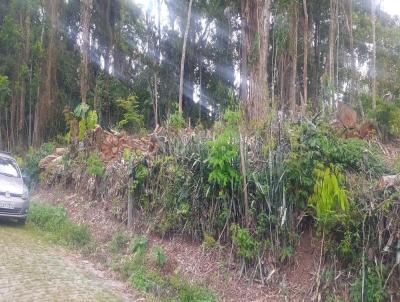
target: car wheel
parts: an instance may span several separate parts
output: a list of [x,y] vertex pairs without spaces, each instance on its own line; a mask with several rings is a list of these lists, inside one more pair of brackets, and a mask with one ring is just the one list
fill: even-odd
[[18,224],[24,225],[26,222],[26,218],[22,218],[18,219]]

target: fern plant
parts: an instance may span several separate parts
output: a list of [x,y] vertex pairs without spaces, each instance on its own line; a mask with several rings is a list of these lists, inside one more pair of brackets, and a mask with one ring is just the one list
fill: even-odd
[[209,181],[225,188],[231,181],[236,182],[240,180],[238,169],[235,166],[235,161],[237,161],[239,154],[239,138],[237,125],[238,125],[241,113],[233,111],[227,111],[224,115],[222,132],[217,136],[215,140],[208,142],[208,148],[209,152],[208,159],[208,165],[211,170],[209,177]]
[[332,166],[324,169],[316,169],[315,173],[317,178],[314,188],[314,193],[309,199],[309,206],[315,209],[316,217],[318,222],[323,229],[329,228],[335,225],[339,221],[340,221],[347,215],[349,208],[349,204],[346,192],[346,190],[341,187],[341,183],[344,181],[344,177],[336,167]]

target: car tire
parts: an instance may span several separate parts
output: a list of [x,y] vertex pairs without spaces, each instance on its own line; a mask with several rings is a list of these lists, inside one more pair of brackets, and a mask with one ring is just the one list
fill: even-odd
[[22,218],[18,219],[18,224],[24,225],[26,222],[26,218]]

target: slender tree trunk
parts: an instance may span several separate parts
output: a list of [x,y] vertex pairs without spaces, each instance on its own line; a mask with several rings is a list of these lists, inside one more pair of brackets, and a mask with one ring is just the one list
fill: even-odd
[[321,26],[320,13],[321,9],[320,8],[320,2],[318,1],[315,5],[315,14],[314,12],[315,17],[314,46],[314,80],[313,78],[314,86],[314,105],[313,103],[314,110],[318,110],[319,106],[320,94],[320,58],[321,54],[320,53],[320,24]]
[[32,144],[32,80],[33,68],[32,64],[31,64],[29,80],[29,99],[28,124],[28,146],[30,147]]
[[160,69],[161,63],[161,0],[157,0],[158,26],[156,48],[156,69],[154,77],[154,111],[155,127],[159,126],[159,122],[158,103],[159,103],[158,96],[159,91],[158,87],[159,83],[158,84],[159,80],[158,74]]
[[16,142],[16,134],[15,130],[17,129],[16,121],[17,109],[17,99],[16,94],[15,96],[16,90],[14,86],[11,99],[10,118],[10,127],[11,143],[13,147],[15,146]]
[[183,103],[184,83],[184,74],[185,66],[186,48],[190,25],[192,8],[193,0],[190,0],[188,10],[187,20],[186,27],[183,39],[182,55],[181,59],[180,76],[179,100],[179,114],[183,114]]
[[371,70],[372,76],[372,109],[375,110],[376,108],[376,85],[377,87],[376,80],[376,2],[375,0],[371,0],[371,12],[372,32],[372,41],[373,45],[372,62],[372,72]]
[[295,118],[296,108],[296,89],[297,67],[297,62],[298,48],[297,44],[298,42],[298,6],[295,0],[292,5],[291,35],[290,44],[291,62],[291,66],[289,94],[289,102],[291,114],[292,118]]
[[[21,88],[20,97],[19,114],[18,133],[19,138],[19,142],[22,146],[23,142],[25,125],[25,116],[26,94],[26,89],[27,91],[25,75],[22,76],[20,82]],[[29,10],[28,10],[22,24],[21,23],[21,28],[24,28],[24,53],[22,59],[22,64],[27,67],[29,59],[31,47],[31,18]]]
[[303,99],[304,101],[302,107],[302,112],[303,116],[305,115],[307,110],[308,94],[308,57],[309,41],[309,37],[308,33],[309,29],[309,19],[307,5],[307,0],[303,0],[304,18],[304,40],[303,71],[303,88],[304,90],[303,95]]
[[87,96],[89,89],[89,67],[90,45],[90,26],[91,12],[92,0],[80,0],[81,10],[81,15],[82,37],[81,58],[80,79],[81,99],[82,103],[87,103]]
[[328,80],[329,100],[329,104],[332,111],[334,108],[335,96],[334,98],[335,90],[335,48],[337,36],[337,0],[330,0],[330,16],[329,39],[329,46],[328,69]]

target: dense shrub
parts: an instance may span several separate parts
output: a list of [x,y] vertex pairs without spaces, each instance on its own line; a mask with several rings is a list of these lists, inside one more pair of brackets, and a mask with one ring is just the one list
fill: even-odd
[[376,110],[373,115],[375,118],[381,131],[383,134],[385,139],[396,138],[400,136],[400,99],[395,102],[383,101],[378,102]]
[[40,160],[53,153],[55,146],[53,143],[45,143],[38,149],[30,148],[27,153],[22,167],[23,172],[27,177],[29,181],[29,185],[37,184],[39,180],[39,174],[40,172],[38,167]]
[[167,260],[167,258],[163,249],[161,246],[154,246],[152,252],[153,261],[157,266],[162,267],[166,264]]
[[86,171],[89,175],[97,177],[101,177],[103,176],[105,172],[105,168],[102,161],[98,155],[96,154],[91,154],[88,158],[86,162],[86,167],[87,165]]
[[238,125],[240,118],[240,113],[232,111],[228,111],[224,114],[223,123],[223,129],[214,140],[208,142],[207,145],[209,149],[209,153],[207,161],[210,169],[210,173],[208,179],[209,181],[218,185],[221,187],[226,187],[229,183],[234,183],[240,180],[238,168],[239,144]]
[[124,233],[120,231],[114,235],[114,236],[111,242],[110,243],[110,251],[113,253],[119,253],[123,252],[123,250],[127,248],[129,241],[129,240],[128,236]]
[[148,239],[146,236],[142,235],[138,236],[137,236],[130,242],[129,249],[132,254],[143,254],[146,252],[148,245]]
[[251,235],[248,229],[241,228],[237,225],[233,224],[231,227],[233,244],[235,245],[237,254],[245,260],[250,261],[255,260],[255,259],[259,252],[260,246],[259,242],[256,241]]
[[117,125],[117,128],[121,130],[123,129],[130,130],[137,133],[142,129],[144,124],[143,117],[139,111],[139,103],[137,98],[134,94],[125,99],[121,99],[117,100],[117,106],[122,112],[122,116]]
[[374,178],[376,178],[391,171],[385,166],[384,162],[379,156],[377,151],[366,142],[358,139],[344,139],[336,136],[329,128],[322,126],[315,128],[305,125],[300,125],[298,127],[292,148],[285,162],[287,188],[290,201],[294,203],[300,210],[306,207],[308,198],[313,193],[315,181],[314,172],[316,168],[333,164],[345,171],[359,173],[363,173]]
[[384,289],[384,284],[385,280],[382,275],[378,274],[379,273],[375,269],[371,267],[367,267],[365,272],[364,291],[364,296],[362,296],[363,280],[361,276],[357,278],[355,282],[352,286],[350,290],[350,296],[353,302],[359,302],[364,301],[367,302],[379,302],[390,301],[387,293]]
[[344,221],[349,210],[349,205],[346,191],[343,187],[344,177],[334,166],[320,170],[320,169],[315,170],[316,178],[316,182],[314,188],[314,192],[309,199],[309,205],[314,209],[318,223],[322,228],[328,230],[338,223],[344,222]]

